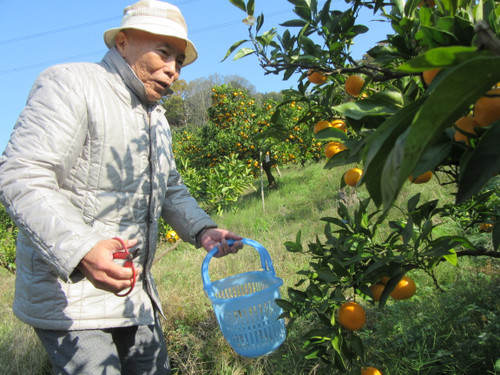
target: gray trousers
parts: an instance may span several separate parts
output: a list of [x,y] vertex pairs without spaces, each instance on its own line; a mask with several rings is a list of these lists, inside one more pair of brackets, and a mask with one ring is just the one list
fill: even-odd
[[66,374],[71,375],[79,374],[84,375],[167,375],[171,374],[170,365],[163,333],[157,317],[155,325],[147,326],[136,326],[98,330],[88,330],[60,331],[35,329],[36,332],[48,354],[56,375]]

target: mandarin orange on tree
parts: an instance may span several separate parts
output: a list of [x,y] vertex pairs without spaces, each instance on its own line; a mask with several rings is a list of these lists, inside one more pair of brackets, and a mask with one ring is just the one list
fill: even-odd
[[365,82],[365,81],[363,77],[359,75],[351,75],[346,79],[345,84],[345,88],[346,92],[353,96],[358,97]]
[[482,231],[487,232],[491,232],[493,230],[494,224],[492,223],[480,223],[479,226],[479,230]]
[[325,120],[321,120],[316,123],[314,127],[314,132],[315,134],[324,129],[331,126],[330,122]]
[[409,177],[409,181],[416,184],[420,184],[428,182],[432,178],[433,174],[432,171],[428,171],[420,175],[415,178],[412,176]]
[[478,99],[475,104],[474,109],[474,118],[477,123],[481,126],[487,126],[496,121],[500,119],[500,88],[496,88],[488,91],[486,95]]
[[382,294],[385,288],[385,285],[383,284],[378,283],[371,286],[370,287],[374,301],[379,301]]
[[379,370],[374,367],[368,366],[370,367],[363,367],[361,373],[361,375],[382,375],[382,374]]
[[[468,133],[475,134],[474,128],[480,125],[475,120],[472,116],[464,116],[459,119],[455,122],[455,126],[463,131]],[[469,146],[469,139],[467,135],[457,130],[454,135],[454,140],[457,142],[465,142]]]
[[315,71],[311,69],[309,69],[307,73],[307,77],[310,82],[316,84],[321,84],[325,83],[327,78],[325,74],[324,73],[319,71]]
[[355,187],[360,179],[363,173],[363,171],[359,168],[352,168],[347,171],[344,175],[344,180],[346,184],[350,186]]
[[346,146],[343,144],[339,142],[330,142],[325,146],[324,151],[325,155],[327,158],[331,158],[334,155],[346,149]]
[[336,128],[345,132],[347,132],[347,128],[346,124],[343,120],[339,119],[335,120],[334,120],[329,124],[333,127]]
[[407,299],[411,297],[415,294],[416,290],[416,286],[415,282],[411,278],[407,276],[403,276],[403,277],[398,283],[395,288],[391,293],[390,296],[395,299],[398,300],[402,300]]
[[363,307],[355,302],[347,302],[342,304],[339,310],[338,315],[338,320],[341,325],[345,328],[352,331],[357,330],[363,328],[366,322],[366,315]]
[[438,69],[434,69],[428,70],[423,72],[422,75],[424,82],[428,85],[432,82],[440,70],[440,68],[436,68]]
[[387,276],[383,276],[380,280],[379,283],[383,284],[384,285],[388,284],[386,283],[391,279]]

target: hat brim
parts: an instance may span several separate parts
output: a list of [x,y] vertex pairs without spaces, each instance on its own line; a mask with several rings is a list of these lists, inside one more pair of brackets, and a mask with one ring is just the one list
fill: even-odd
[[188,39],[180,35],[172,33],[167,33],[160,29],[156,29],[148,25],[129,27],[123,27],[113,28],[106,31],[103,36],[105,44],[109,48],[115,47],[115,39],[117,34],[121,31],[127,29],[134,29],[144,31],[152,34],[175,38],[183,40],[186,42],[185,58],[184,62],[182,66],[186,66],[192,63],[197,59],[198,55],[197,51],[193,43]]

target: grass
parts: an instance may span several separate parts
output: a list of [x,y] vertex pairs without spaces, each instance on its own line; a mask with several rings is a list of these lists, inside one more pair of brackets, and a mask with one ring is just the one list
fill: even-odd
[[[412,271],[411,276],[418,282],[417,294],[409,301],[390,302],[383,310],[367,304],[368,324],[361,332],[367,352],[366,364],[380,368],[384,374],[495,374],[494,363],[500,356],[500,263],[497,259],[460,259],[460,266],[456,268],[447,263],[440,264],[436,276],[442,291],[437,290],[429,276],[419,271]],[[249,359],[236,355],[222,337],[209,300],[203,293],[200,268],[206,253],[202,251],[182,242],[176,249],[168,253],[156,263],[153,269],[167,318],[163,325],[175,374],[250,374],[254,375],[275,374],[336,374],[335,370],[304,359],[301,337],[312,322],[303,321],[290,331],[285,342],[278,351],[268,356],[256,359]],[[349,188],[340,191],[340,175],[349,168],[326,171],[318,164],[303,168],[291,167],[283,170],[282,176],[278,177],[279,189],[265,194],[264,210],[259,191],[250,193],[238,202],[238,210],[215,218],[219,225],[263,244],[270,253],[277,275],[284,280],[282,294],[299,279],[298,270],[308,268],[309,259],[305,256],[290,253],[285,250],[283,243],[294,239],[300,229],[304,245],[322,235],[324,226],[319,218],[335,215],[339,198],[351,206],[368,195],[363,188],[356,190]],[[3,318],[0,327],[0,374],[50,374],[45,355],[33,332],[13,316],[11,309],[14,286],[14,276],[3,269],[0,275],[3,287],[0,293],[0,307]],[[236,255],[214,260],[210,263],[210,276],[212,280],[258,268],[259,264],[258,253],[246,247]],[[449,193],[432,180],[428,185],[407,185],[399,201],[403,201],[417,192],[422,192],[422,201],[438,198],[442,200],[449,199]],[[442,225],[451,233],[460,230],[450,219]]]

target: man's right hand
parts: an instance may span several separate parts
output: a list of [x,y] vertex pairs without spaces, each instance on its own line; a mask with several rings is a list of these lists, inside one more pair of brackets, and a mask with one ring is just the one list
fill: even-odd
[[[98,242],[82,259],[77,267],[91,282],[96,288],[108,291],[116,294],[125,289],[130,288],[132,284],[133,272],[131,268],[122,266],[117,264],[113,261],[113,254],[123,249],[119,241],[112,239],[106,239]],[[132,240],[124,241],[128,248],[133,247],[137,242],[137,238]],[[140,273],[139,269],[136,274]]]

